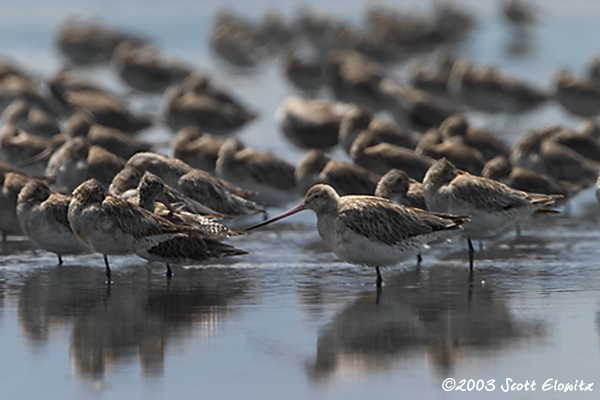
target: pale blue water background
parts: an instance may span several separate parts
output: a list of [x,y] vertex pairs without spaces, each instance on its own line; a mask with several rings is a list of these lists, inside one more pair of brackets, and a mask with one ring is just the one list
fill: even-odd
[[[600,208],[591,191],[585,192],[559,215],[541,216],[524,222],[520,239],[510,232],[478,253],[473,280],[468,277],[465,242],[460,241],[425,252],[421,269],[408,265],[383,271],[385,286],[377,304],[373,272],[341,262],[323,246],[314,228],[314,217],[310,212],[231,242],[251,253],[225,264],[175,269],[175,277],[167,284],[162,267],[133,257],[112,258],[114,286],[106,287],[101,256],[65,257],[65,265],[57,267],[54,255],[33,249],[25,240],[0,244],[0,399],[172,399],[365,399],[374,398],[465,399],[597,399],[600,392]],[[30,1],[0,5],[0,52],[43,76],[53,73],[61,63],[51,44],[57,25],[68,16],[95,17],[107,23],[149,36],[166,52],[210,73],[216,83],[230,87],[262,116],[238,133],[248,145],[275,152],[295,162],[304,154],[283,140],[271,116],[280,101],[294,91],[284,80],[278,60],[267,61],[247,75],[228,67],[212,55],[207,44],[208,21],[217,9],[228,4],[253,20],[272,8],[291,18],[300,5],[314,5],[344,20],[359,22],[365,1],[280,2],[252,0],[247,2],[147,1],[126,2]],[[590,0],[536,2],[543,10],[543,23],[532,32],[532,52],[520,57],[506,56],[511,34],[498,18],[495,1],[459,1],[476,15],[480,26],[460,49],[475,60],[495,65],[543,87],[549,87],[556,68],[565,66],[581,74],[592,55],[600,54],[600,3]],[[502,132],[510,142],[528,129],[556,122],[572,126],[579,122],[552,103],[515,120],[470,113],[473,122]],[[488,392],[443,392],[442,381],[446,378],[495,380],[495,390]],[[542,391],[542,384],[551,377],[564,383],[582,380],[595,383],[593,392],[569,393]],[[519,382],[536,380],[537,391],[504,393],[499,386],[509,377]],[[145,135],[153,141],[169,140],[167,132],[159,127]],[[109,70],[90,73],[117,88]],[[427,7],[427,1],[395,2],[399,7]],[[389,69],[392,76],[404,76],[400,66]]]

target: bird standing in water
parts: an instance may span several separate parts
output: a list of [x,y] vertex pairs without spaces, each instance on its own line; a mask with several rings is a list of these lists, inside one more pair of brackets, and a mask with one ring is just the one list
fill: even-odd
[[317,228],[320,236],[339,258],[351,264],[362,265],[376,268],[377,276],[376,284],[378,288],[382,285],[380,267],[394,265],[416,255],[422,246],[460,231],[463,223],[469,221],[468,217],[428,212],[420,209],[401,206],[389,200],[373,196],[356,195],[340,196],[330,185],[318,184],[308,190],[302,203],[291,210],[249,228],[249,230],[263,226],[307,209],[313,210],[317,216]]

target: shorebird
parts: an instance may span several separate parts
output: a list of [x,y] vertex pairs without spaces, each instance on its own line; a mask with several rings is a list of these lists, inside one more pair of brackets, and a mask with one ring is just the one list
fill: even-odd
[[451,115],[457,112],[456,107],[442,99],[434,96],[424,91],[407,86],[395,81],[390,78],[381,79],[380,90],[382,98],[386,105],[386,109],[390,112],[397,123],[403,126],[410,126],[419,130],[423,130],[438,126],[444,120]]
[[2,118],[5,123],[14,125],[18,128],[23,130],[30,134],[47,138],[49,138],[61,132],[58,118],[52,114],[36,105],[32,102],[24,98],[19,97],[6,107],[2,113]]
[[143,42],[143,39],[135,37],[130,34],[112,29],[96,22],[91,22],[73,19],[69,18],[60,26],[55,39],[55,43],[61,55],[65,57],[68,63],[78,66],[88,66],[108,63],[115,48],[120,42],[125,41],[134,42],[139,44]]
[[311,149],[302,158],[297,165],[294,173],[296,180],[297,191],[302,197],[313,186],[318,183],[323,183],[331,186],[341,195],[371,195],[374,191],[380,176],[356,164],[337,160],[327,156],[322,151],[315,149]]
[[561,145],[571,149],[588,159],[593,161],[600,162],[600,143],[598,134],[595,130],[584,126],[581,130],[574,130],[567,128],[560,129],[553,133],[548,139]]
[[229,138],[221,147],[218,154],[215,171],[216,175],[225,180],[241,187],[246,190],[256,192],[253,200],[273,206],[282,206],[296,199],[295,188],[294,165],[270,153],[260,152],[244,145],[242,141],[236,138]]
[[320,62],[317,60],[303,58],[293,51],[289,51],[286,56],[284,67],[287,79],[298,89],[310,96],[317,92],[323,84],[324,80],[323,67]]
[[164,195],[169,205],[175,210],[188,212],[201,215],[218,215],[224,218],[231,216],[221,214],[184,194],[166,184],[157,176],[148,171],[142,173],[138,168],[131,166],[125,166],[114,178],[109,187],[109,193],[127,200],[139,205],[151,211],[154,204],[140,204],[139,190],[141,183],[147,175],[156,177],[162,183]]
[[166,262],[166,275],[171,276],[171,263],[201,262],[220,257],[246,254],[246,252],[216,240],[204,237],[198,230],[173,224],[167,220],[125,200],[108,194],[97,180],[89,179],[75,189],[68,210],[68,219],[73,232],[94,251],[103,254],[107,279],[110,284],[111,272],[107,255],[120,255],[135,254],[150,261]]
[[24,173],[34,176],[44,176],[45,164],[22,165],[47,149],[50,144],[49,139],[44,138],[30,134],[22,130],[11,124],[5,124],[0,133],[0,162],[16,166],[20,166]]
[[5,241],[8,235],[22,235],[22,231],[17,216],[16,211],[18,194],[31,178],[18,172],[7,170],[0,172],[0,182],[1,186],[0,197],[0,231],[2,235],[2,240]]
[[286,138],[290,140],[296,146],[307,149],[314,148],[325,150],[335,146],[338,142],[338,133],[341,120],[344,115],[355,106],[346,103],[304,99],[299,97],[292,96],[283,100],[275,113],[275,119]]
[[348,111],[341,119],[339,130],[339,142],[342,148],[349,154],[352,145],[357,138],[362,135],[368,134],[378,143],[384,142],[412,149],[416,148],[420,134],[405,129],[377,118],[371,112],[361,107],[357,107]]
[[548,194],[559,194],[565,197],[557,200],[554,205],[556,207],[563,205],[568,200],[576,195],[588,187],[587,185],[579,185],[564,181],[556,180],[543,174],[520,167],[512,167],[507,157],[503,156],[497,156],[487,162],[482,172],[483,177],[495,180],[503,183],[515,189],[531,193]]
[[100,181],[103,186],[107,189],[116,174],[125,166],[125,160],[99,146],[91,145],[83,137],[76,137],[67,141],[53,153],[48,162],[46,169],[45,176],[53,180],[53,185],[57,190],[69,193],[82,182],[90,178],[95,178]]
[[481,152],[486,161],[500,155],[508,156],[510,147],[490,133],[473,127],[469,125],[464,115],[456,114],[443,121],[439,128],[440,133],[445,141],[452,143],[462,144],[473,148]]
[[478,150],[470,146],[460,143],[454,143],[449,141],[445,141],[439,129],[432,128],[422,135],[415,150],[416,153],[435,160],[442,158],[446,158],[459,168],[474,174],[479,175],[486,161],[482,153]]
[[338,100],[345,102],[358,104],[374,111],[380,111],[384,106],[379,88],[380,83],[383,78],[383,74],[378,64],[356,51],[343,49],[331,50],[327,55],[324,67],[324,72],[326,80]]
[[81,80],[72,72],[63,70],[59,72],[47,82],[51,92],[56,100],[71,114],[80,111],[87,111],[90,120],[98,124],[114,128],[130,133],[135,133],[151,126],[153,121],[148,116],[140,115],[132,111],[126,102],[120,98],[97,86],[89,84]]
[[254,28],[239,16],[228,10],[226,11],[220,11],[215,17],[210,32],[210,44],[213,51],[223,59],[238,67],[254,67],[259,61],[264,53],[264,49]]
[[424,194],[424,189],[422,183],[410,178],[404,171],[397,169],[390,169],[378,182],[374,194],[376,196],[386,198],[404,206],[418,208],[427,210]]
[[373,144],[371,138],[365,135],[358,138],[354,142],[350,151],[350,158],[357,164],[377,174],[382,175],[391,169],[395,168],[403,170],[412,178],[421,181],[432,163],[431,159],[423,155],[417,153],[413,150],[387,143],[381,143]]
[[7,73],[0,77],[0,111],[3,110],[14,101],[18,99],[24,99],[39,108],[54,115],[58,111],[57,106],[52,100],[41,94],[42,92],[40,83],[25,76],[0,69],[0,73]]
[[412,85],[416,88],[430,93],[435,96],[448,98],[450,95],[448,91],[448,81],[450,77],[450,73],[454,64],[457,60],[458,56],[448,49],[444,48],[440,48],[431,55],[431,62],[426,63],[420,62],[415,65],[413,69],[411,80]]
[[494,235],[523,218],[548,207],[554,206],[556,200],[562,198],[562,195],[551,195],[535,194],[519,191],[497,181],[472,175],[464,171],[459,170],[450,162],[443,158],[434,163],[428,171],[423,181],[425,199],[428,210],[439,212],[462,214],[471,216],[471,222],[464,225],[464,233],[467,239],[469,250],[469,267],[473,269],[474,250],[471,239],[486,239]]
[[509,159],[513,167],[522,167],[548,176],[556,180],[561,180],[576,184],[591,185],[595,182],[600,168],[599,164],[588,159],[577,152],[553,140],[552,136],[563,128],[555,126],[550,126],[537,131],[531,131],[518,140],[512,148]]
[[212,96],[205,94],[198,94],[188,90],[181,84],[174,84],[165,91],[164,96],[164,109],[163,116],[165,124],[175,133],[187,126],[196,126],[202,130],[212,134],[223,135],[228,134],[240,128],[250,121],[256,118],[256,114],[232,103],[224,103]]
[[417,253],[422,246],[460,231],[463,224],[469,221],[468,217],[434,213],[415,208],[405,207],[389,200],[373,196],[361,196],[353,195],[340,197],[330,185],[318,184],[307,191],[303,202],[294,208],[259,224],[252,226],[248,230],[260,227],[307,209],[313,210],[317,216],[317,228],[320,236],[337,256],[348,263],[367,266],[376,268],[377,276],[376,285],[381,288],[382,282],[380,267],[395,265]]
[[127,159],[137,152],[149,151],[151,147],[149,143],[137,140],[131,137],[130,133],[113,128],[94,123],[92,119],[88,113],[84,111],[74,113],[67,121],[64,132],[67,137],[76,137],[80,136],[86,138],[90,145],[97,145],[122,158]]
[[210,78],[206,75],[195,72],[193,72],[186,77],[182,84],[184,92],[192,93],[199,96],[207,96],[214,99],[222,104],[227,104],[237,109],[242,110],[249,114],[254,114],[248,110],[244,102],[237,98],[235,94],[224,88],[218,87],[213,84]]
[[[127,161],[126,167],[135,167],[141,172],[149,171],[159,176],[165,183],[189,197],[220,213],[234,216],[253,215],[266,212],[264,207],[249,199],[254,193],[242,189],[205,171],[193,168],[180,160],[153,153],[137,153]],[[124,191],[123,188],[118,188],[114,185],[115,191]],[[132,188],[128,186],[125,190]]]
[[540,105],[548,99],[548,94],[541,90],[525,82],[520,81],[488,66],[475,65],[469,61],[462,59],[454,63],[448,82],[448,90],[452,97],[466,104],[474,109],[494,113],[504,112],[513,113],[520,113],[528,111]]
[[76,237],[72,230],[67,217],[68,207],[71,200],[71,196],[51,191],[46,183],[39,179],[31,179],[19,193],[16,210],[18,221],[23,231],[33,243],[42,249],[57,254],[59,266],[63,264],[62,255],[73,254],[79,254],[89,252],[89,248],[80,240]]
[[172,189],[166,186],[160,178],[152,173],[146,172],[143,176],[137,188],[137,192],[134,196],[127,198],[128,201],[156,214],[166,219],[175,224],[184,226],[196,229],[206,237],[217,240],[222,240],[229,237],[246,234],[242,232],[231,231],[227,228],[218,222],[217,219],[227,217],[214,212],[210,216],[208,212],[213,210],[198,210],[190,199],[186,199],[182,196],[176,196],[176,192]]
[[600,112],[600,86],[594,82],[587,82],[576,79],[568,70],[563,69],[558,72],[555,84],[555,98],[561,106],[569,112],[575,115],[589,118],[597,116]]
[[117,45],[112,54],[112,61],[116,68],[116,71],[121,80],[134,90],[144,93],[157,94],[162,94],[171,84],[180,82],[192,72],[190,68],[184,65],[168,60],[155,49],[150,47],[140,47],[139,44],[126,41],[124,41]]
[[181,129],[173,139],[172,150],[173,157],[183,161],[192,167],[210,172],[214,172],[219,150],[226,139],[221,137],[202,132],[197,126],[188,126]]

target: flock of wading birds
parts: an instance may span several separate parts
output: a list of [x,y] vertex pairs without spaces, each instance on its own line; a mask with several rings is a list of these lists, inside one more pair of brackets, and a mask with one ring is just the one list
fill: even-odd
[[[591,119],[600,112],[599,64],[593,61],[588,79],[576,79],[566,71],[561,71],[551,94],[490,67],[476,64],[447,50],[439,50],[414,67],[410,85],[388,77],[378,59],[378,49],[389,57],[393,49],[411,51],[462,39],[472,26],[469,14],[442,3],[429,15],[410,15],[395,11],[371,9],[369,29],[352,30],[341,22],[310,12],[301,15],[295,31],[272,14],[257,26],[231,13],[220,14],[212,28],[211,44],[216,53],[228,61],[246,67],[256,61],[249,56],[279,51],[289,81],[307,96],[286,98],[274,115],[281,131],[292,144],[309,150],[296,166],[276,156],[247,147],[232,133],[258,116],[231,93],[214,85],[206,75],[167,57],[145,39],[95,23],[69,20],[60,27],[56,39],[57,48],[70,67],[42,80],[9,61],[0,63],[0,104],[3,126],[0,138],[1,183],[0,228],[4,236],[25,234],[36,246],[61,256],[92,251],[103,255],[109,284],[111,272],[107,256],[135,254],[147,260],[164,262],[170,277],[172,264],[195,263],[248,253],[223,241],[248,232],[237,231],[256,215],[264,221],[245,230],[254,229],[308,208],[316,213],[318,233],[335,254],[348,263],[376,267],[378,288],[383,283],[379,269],[419,255],[421,247],[461,235],[467,238],[471,271],[474,255],[472,241],[490,238],[533,213],[549,211],[596,183],[600,166],[600,125],[589,119],[577,130],[555,125],[528,132],[511,147],[492,133],[470,126],[462,111],[473,108],[490,112],[522,113],[548,101],[556,101],[576,115]],[[132,110],[125,99],[78,76],[76,68],[107,63],[134,95],[161,96],[160,118],[150,118]],[[135,133],[160,123],[174,133],[171,157],[150,151],[151,145],[135,138]],[[312,44],[318,56],[312,59],[289,51],[291,39],[300,36]],[[286,205],[300,195],[305,197],[300,206],[266,221],[266,207]],[[353,162],[336,160],[323,153],[339,144]],[[325,87],[336,97],[336,101],[310,98]],[[385,110],[396,122],[387,122],[375,114]]]

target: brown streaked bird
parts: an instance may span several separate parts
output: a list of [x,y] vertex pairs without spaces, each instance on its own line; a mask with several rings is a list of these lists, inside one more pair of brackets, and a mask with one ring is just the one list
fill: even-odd
[[593,82],[587,82],[579,80],[573,76],[571,72],[565,69],[563,69],[558,72],[555,84],[555,92],[554,97],[559,104],[567,111],[575,115],[588,118],[592,118],[600,114],[600,85]]
[[135,91],[152,94],[162,94],[171,84],[181,82],[192,72],[191,68],[177,62],[169,60],[158,52],[158,50],[152,47],[141,47],[135,43],[124,41],[117,45],[112,54],[112,61],[121,80]]
[[43,90],[42,86],[38,80],[31,79],[23,75],[18,75],[10,72],[0,78],[0,112],[17,99],[23,99],[44,111],[53,115],[57,115],[60,107],[51,99],[42,94]]
[[127,159],[137,152],[144,152],[150,150],[152,144],[132,138],[130,133],[106,126],[101,125],[94,123],[91,116],[85,111],[75,112],[66,122],[65,133],[68,137],[75,137],[80,136],[86,138],[90,145],[97,145],[122,158]]
[[305,99],[300,97],[293,96],[285,98],[275,112],[275,119],[280,129],[286,138],[296,146],[307,149],[315,148],[325,150],[335,146],[338,142],[338,135],[340,123],[343,116],[355,106],[346,103]]
[[474,249],[471,243],[473,239],[477,240],[490,238],[513,224],[537,211],[552,207],[563,195],[553,195],[533,194],[517,190],[499,182],[487,178],[479,177],[457,169],[451,162],[443,158],[434,163],[428,171],[423,181],[425,201],[429,210],[437,212],[453,213],[470,216],[471,220],[469,224],[465,224],[464,233],[467,239],[469,251],[469,267],[473,271]]
[[376,196],[386,198],[404,206],[418,208],[427,210],[427,206],[425,201],[423,184],[409,177],[404,171],[397,169],[392,169],[384,175],[379,180],[374,193]]
[[571,149],[588,159],[593,161],[600,162],[600,141],[597,133],[592,129],[574,130],[565,127],[554,132],[548,139],[561,145]]
[[383,74],[378,64],[367,57],[355,51],[346,49],[337,49],[331,51],[327,54],[324,66],[324,72],[326,81],[332,90],[337,99],[341,101],[360,105],[376,112],[380,110],[385,106],[379,89]]
[[512,167],[522,167],[548,176],[556,180],[566,181],[574,184],[591,185],[596,181],[600,165],[584,157],[575,151],[551,139],[563,127],[550,126],[540,130],[528,132],[514,144],[509,157]]
[[164,95],[164,105],[163,118],[165,123],[173,132],[177,132],[187,126],[196,126],[200,129],[209,133],[220,135],[228,134],[239,129],[258,116],[254,113],[234,104],[224,103],[214,97],[204,94],[199,94],[186,90],[184,86],[176,84],[168,88]]
[[296,180],[297,191],[301,196],[305,195],[309,188],[318,183],[327,184],[331,186],[342,196],[351,194],[358,195],[371,195],[374,191],[380,176],[360,166],[355,164],[337,160],[327,156],[322,151],[315,149],[311,149],[302,158],[297,165],[294,173]]
[[197,126],[188,126],[181,129],[173,139],[172,150],[173,157],[183,161],[192,167],[210,172],[214,172],[219,150],[226,139],[221,137],[202,132]]
[[[134,155],[127,160],[126,167],[133,167],[138,169],[142,174],[147,170],[157,175],[168,185],[177,189],[177,183],[180,177],[194,169],[183,161],[160,154],[152,152],[141,152]],[[131,186],[119,189],[122,192],[137,186],[139,179]]]
[[293,51],[289,51],[286,56],[284,65],[286,78],[299,90],[311,97],[323,86],[324,80],[323,67],[319,60],[306,58],[302,57]]
[[67,193],[71,193],[80,183],[90,178],[94,178],[101,182],[101,184],[107,189],[115,175],[125,166],[125,160],[99,146],[89,144],[87,140],[81,137],[76,137],[67,141],[54,152],[50,158],[46,169],[45,176],[53,180],[53,186],[59,191]]
[[313,210],[317,215],[317,228],[320,236],[336,255],[348,263],[376,268],[377,275],[376,286],[381,288],[382,282],[380,267],[395,265],[417,254],[423,246],[442,238],[446,238],[461,231],[461,226],[470,219],[465,217],[430,212],[415,208],[405,207],[389,200],[373,196],[340,196],[330,185],[318,184],[309,189],[300,205],[280,215],[249,228],[248,230],[260,227],[307,209]]
[[400,127],[377,118],[365,108],[357,107],[347,112],[341,119],[339,130],[339,142],[348,155],[352,145],[358,136],[365,134],[367,132],[371,134],[375,141],[388,143],[411,149],[415,149],[420,135],[416,132],[407,130]]
[[94,251],[104,255],[107,282],[111,283],[111,272],[107,255],[120,255],[135,254],[150,261],[160,261],[166,263],[168,277],[172,274],[170,264],[178,263],[201,262],[228,256],[246,254],[246,252],[212,239],[206,238],[197,230],[176,225],[163,218],[127,201],[106,193],[101,184],[93,178],[79,185],[74,192],[68,210],[68,219],[73,232]]
[[479,175],[484,166],[486,161],[481,152],[474,148],[461,143],[455,143],[443,140],[443,137],[439,129],[432,128],[420,138],[416,151],[416,153],[436,160],[444,157],[454,164],[459,168],[476,175]]
[[0,194],[0,231],[2,235],[2,240],[5,241],[8,235],[22,235],[23,233],[18,220],[16,211],[18,195],[21,190],[32,178],[18,172],[4,171],[0,174],[1,191]]
[[559,194],[564,197],[556,201],[554,205],[556,207],[562,206],[570,199],[588,187],[589,186],[573,184],[565,181],[555,180],[545,175],[523,168],[517,167],[513,168],[506,156],[497,156],[487,162],[482,172],[483,177],[495,180],[503,183],[515,189],[531,193],[548,194]]
[[211,25],[210,34],[210,45],[212,50],[220,57],[236,66],[243,67],[252,67],[257,65],[265,51],[255,29],[240,16],[234,13],[230,10],[224,10],[217,13]]
[[6,107],[2,113],[2,118],[5,123],[14,125],[18,128],[23,130],[33,135],[49,138],[61,132],[59,121],[57,117],[26,99],[21,97],[16,99]]
[[493,113],[523,113],[535,108],[550,98],[548,94],[526,82],[523,82],[489,66],[475,65],[467,60],[461,59],[454,63],[448,82],[448,90],[453,98],[477,110],[485,111]]
[[182,86],[185,92],[194,94],[200,96],[207,96],[214,99],[222,104],[227,104],[237,109],[242,110],[249,114],[254,114],[253,112],[247,109],[247,107],[242,100],[238,99],[236,95],[225,88],[215,86],[212,81],[207,75],[196,72],[192,72],[182,83]]
[[296,199],[294,169],[294,165],[270,153],[257,151],[244,145],[242,141],[237,138],[230,138],[220,148],[215,170],[216,175],[223,179],[241,187],[246,190],[256,193],[253,200],[272,206],[282,206]]
[[153,122],[149,116],[141,115],[131,110],[126,102],[106,90],[83,81],[75,74],[67,70],[59,71],[59,72],[47,82],[51,92],[56,100],[66,109],[68,114],[72,114],[78,111],[84,111],[88,113],[88,117],[95,123],[114,128],[130,133],[136,133],[151,126]]
[[39,179],[31,179],[19,193],[16,211],[19,224],[22,230],[35,245],[41,249],[55,253],[58,258],[58,266],[63,264],[62,256],[67,255],[87,253],[89,249],[83,242],[76,237],[71,228],[67,216],[71,196],[51,191],[46,183]]
[[450,50],[442,47],[433,52],[430,63],[418,62],[414,67],[412,71],[411,84],[416,88],[430,93],[436,96],[448,98],[450,95],[448,91],[448,81],[450,77],[450,73],[454,64],[457,60],[458,56]]
[[443,121],[451,115],[457,113],[457,108],[450,103],[440,98],[434,96],[424,91],[407,86],[395,81],[390,78],[386,78],[381,81],[380,87],[381,95],[385,102],[386,108],[392,115],[394,119],[399,125],[413,127],[420,131],[439,126]]
[[16,166],[20,166],[24,173],[34,176],[43,176],[46,167],[45,163],[37,163],[29,165],[24,165],[30,160],[47,149],[50,145],[49,139],[44,138],[30,134],[22,130],[11,124],[5,124],[0,133],[0,162]]
[[215,212],[211,215],[205,212],[200,213],[197,209],[188,212],[191,201],[181,201],[183,197],[177,197],[173,196],[173,189],[167,187],[159,177],[147,171],[145,172],[137,188],[137,194],[131,197],[127,198],[128,201],[165,218],[173,223],[193,228],[199,231],[206,237],[217,240],[222,240],[234,236],[242,235],[246,233],[232,231],[215,220],[218,218],[226,217]]
[[153,153],[138,153],[129,159],[126,165],[135,167],[142,172],[149,171],[159,176],[165,183],[189,197],[222,214],[230,215],[233,217],[260,213],[264,215],[265,211],[264,207],[249,199],[254,193],[246,191],[205,171],[193,168],[179,160]]
[[440,133],[445,141],[461,144],[472,147],[480,152],[487,161],[499,155],[508,156],[509,152],[509,148],[507,144],[490,133],[470,126],[464,116],[460,114],[456,114],[443,121],[439,128]]
[[373,144],[372,138],[367,135],[363,135],[355,140],[350,151],[350,158],[357,164],[377,174],[382,175],[386,173],[391,169],[395,168],[403,170],[412,178],[421,181],[433,161],[429,158],[419,154],[413,150],[387,143],[377,143]]
[[[145,175],[156,176],[159,180],[160,178],[149,171],[141,172],[138,168],[128,165],[123,168],[113,179],[109,188],[108,192],[118,197],[125,199],[141,206],[151,211],[150,204],[139,204],[139,187],[142,180]],[[161,179],[163,186],[163,190],[166,200],[173,210],[181,211],[185,211],[193,214],[218,216],[220,218],[231,218],[227,215],[221,214],[171,187],[165,184]]]
[[59,51],[69,64],[76,66],[89,66],[108,63],[115,48],[120,42],[125,41],[132,42],[140,44],[144,42],[143,38],[135,37],[130,34],[113,29],[99,23],[69,18],[63,22],[59,28],[55,39],[55,43]]

